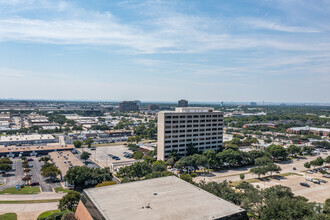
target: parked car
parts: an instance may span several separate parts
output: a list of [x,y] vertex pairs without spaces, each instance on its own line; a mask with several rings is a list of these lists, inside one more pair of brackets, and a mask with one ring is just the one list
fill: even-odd
[[29,167],[33,167],[33,164],[29,164]]
[[306,187],[310,187],[310,185],[304,182],[302,182],[299,184]]
[[311,178],[306,178],[306,181],[308,181],[312,182],[314,180]]
[[310,170],[308,170],[307,173],[311,174],[315,173]]
[[293,167],[293,170],[297,170],[296,167]]
[[27,161],[33,161],[33,159],[32,158],[28,158]]
[[94,147],[92,148],[89,149],[91,150],[96,150],[96,148]]
[[326,183],[326,181],[321,179],[319,181],[322,183]]
[[320,184],[320,181],[315,179],[313,179],[313,183],[318,184]]
[[39,185],[39,182],[33,182],[28,185],[30,186],[34,186]]

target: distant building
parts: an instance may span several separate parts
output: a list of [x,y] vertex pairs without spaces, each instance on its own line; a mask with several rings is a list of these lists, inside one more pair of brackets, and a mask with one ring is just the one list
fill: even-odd
[[242,126],[244,128],[258,126],[263,126],[272,127],[274,127],[272,128],[277,127],[277,125],[272,123],[249,123],[251,124],[246,124]]
[[148,106],[148,110],[155,111],[153,110],[158,110],[159,109],[159,105],[153,104]]
[[188,107],[188,101],[186,100],[182,100],[184,99],[178,101],[178,107]]
[[138,102],[132,101],[122,101],[124,102],[120,102],[119,105],[119,111],[122,112],[126,112],[135,111],[133,112],[139,111],[139,107],[137,103]]
[[257,106],[257,103],[255,102],[250,102],[250,106]]
[[83,192],[75,214],[76,220],[91,220],[95,219],[100,220],[126,220],[130,219],[139,220],[159,220],[164,219],[187,220],[185,219],[194,220],[200,219],[211,220],[225,220],[229,219],[236,220],[247,220],[248,218],[245,210],[231,203],[174,176],[158,178],[95,188],[85,189]]
[[158,134],[157,157],[158,160],[167,160],[172,151],[176,151],[179,156],[186,156],[187,148],[192,145],[200,151],[204,151],[212,149],[216,151],[222,147],[223,133],[223,112],[216,111],[212,108],[185,107],[187,108],[178,108],[174,111],[162,111],[158,113]]
[[330,129],[326,128],[318,128],[306,126],[304,127],[293,127],[286,130],[286,132],[290,133],[299,134],[304,134],[313,133],[315,135],[325,136],[329,136],[330,134]]
[[141,107],[141,103],[142,105],[141,101],[137,100],[132,101],[136,103],[138,107]]

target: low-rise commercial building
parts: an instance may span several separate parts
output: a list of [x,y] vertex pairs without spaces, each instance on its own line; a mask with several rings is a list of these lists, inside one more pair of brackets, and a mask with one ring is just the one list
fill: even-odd
[[31,135],[18,135],[4,136],[0,136],[0,145],[27,145],[40,144],[53,143],[57,142],[56,138],[52,135],[48,134],[35,134]]
[[298,134],[302,134],[313,133],[315,135],[325,136],[329,136],[330,134],[330,129],[326,128],[319,128],[306,126],[304,127],[293,127],[286,130],[286,132],[291,133]]
[[46,145],[38,146],[34,145],[28,146],[10,146],[8,147],[0,146],[0,157],[4,156],[5,157],[16,157],[20,155],[25,156],[45,155],[51,152],[56,151],[74,150],[74,145],[61,145],[49,144],[51,145]]
[[212,194],[205,191],[185,181],[173,176],[166,177],[153,179],[102,187],[84,190],[82,197],[78,205],[75,215],[76,219],[81,220],[103,219],[110,220],[125,220],[129,219],[140,220],[158,220],[163,219],[188,220],[201,220],[199,219],[212,220],[228,219],[235,220],[248,220],[245,210]]
[[273,123],[249,123],[251,124],[246,124],[241,127],[245,128],[250,127],[261,126],[272,127],[274,127],[272,128],[277,127],[277,125]]

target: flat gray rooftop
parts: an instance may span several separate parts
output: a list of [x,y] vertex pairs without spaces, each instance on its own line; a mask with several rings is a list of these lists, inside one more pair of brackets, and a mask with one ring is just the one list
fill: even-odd
[[[153,179],[115,185],[84,190],[85,192],[98,208],[105,218],[113,220],[129,219],[142,220],[151,219],[155,220],[160,219],[174,219],[178,220],[185,219],[218,219],[222,217],[229,216],[238,213],[244,212],[245,210],[207,192],[174,176]],[[150,208],[147,207],[149,203]]]

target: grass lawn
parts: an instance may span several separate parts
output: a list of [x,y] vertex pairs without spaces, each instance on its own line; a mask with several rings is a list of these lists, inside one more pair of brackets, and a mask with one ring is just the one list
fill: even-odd
[[7,201],[0,201],[0,204],[24,204],[39,203],[46,203],[55,202],[59,202],[60,199],[50,199],[48,200],[28,200],[12,201],[13,200]]
[[247,179],[242,181],[242,180],[232,182],[231,184],[232,186],[236,186],[240,184],[240,183],[244,181],[244,182],[251,183],[260,182],[260,180],[256,178],[250,178],[252,179]]
[[295,175],[300,176],[304,176],[302,174],[294,173],[282,173],[284,174],[279,174],[276,176],[282,176],[282,177],[286,176]]
[[0,215],[0,220],[17,220],[17,214],[15,213],[5,213],[7,214]]
[[61,187],[54,188],[55,192],[58,193],[63,193],[61,192],[66,193],[67,193],[71,191],[72,190],[65,189],[62,187]]
[[49,216],[55,213],[61,212],[60,211],[59,209],[56,210],[52,210],[41,213],[38,217],[38,220],[40,218],[44,218]]
[[16,189],[16,187],[7,188],[7,189],[0,191],[0,194],[35,194],[40,193],[40,189],[39,187],[35,187],[25,186],[25,187],[20,189]]

